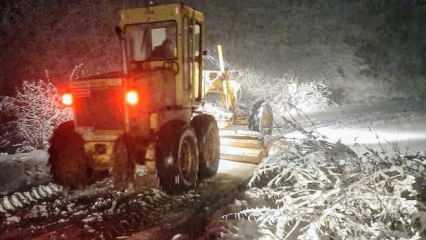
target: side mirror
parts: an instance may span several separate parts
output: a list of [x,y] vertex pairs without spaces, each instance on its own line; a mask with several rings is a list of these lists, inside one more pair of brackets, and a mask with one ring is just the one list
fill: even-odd
[[118,26],[115,27],[115,31],[117,35],[117,37],[120,39],[118,40],[123,40],[123,34],[122,29]]

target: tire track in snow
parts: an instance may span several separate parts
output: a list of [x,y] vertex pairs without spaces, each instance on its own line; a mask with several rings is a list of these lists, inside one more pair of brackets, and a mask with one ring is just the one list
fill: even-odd
[[4,197],[0,198],[0,214],[11,214],[16,212],[24,208],[31,207],[41,202],[61,194],[63,190],[61,186],[51,183],[45,185],[40,185],[32,188],[28,191],[22,192],[17,192]]

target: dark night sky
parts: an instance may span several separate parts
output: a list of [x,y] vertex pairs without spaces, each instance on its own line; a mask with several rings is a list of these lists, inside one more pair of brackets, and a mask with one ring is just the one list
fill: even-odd
[[[219,43],[223,43],[227,62],[234,68],[251,69],[264,76],[272,79],[286,73],[295,73],[304,81],[324,79],[336,87],[344,87],[353,81],[366,82],[386,82],[397,88],[405,87],[407,92],[417,90],[412,94],[424,94],[425,89],[426,61],[426,7],[418,1],[400,0],[381,1],[377,0],[348,1],[334,0],[325,1],[263,0],[227,1],[229,0],[199,1],[193,0],[193,5],[206,13],[207,39],[209,52],[214,56],[214,46]],[[16,84],[23,80],[41,78],[45,77],[47,72],[52,81],[65,80],[76,65],[83,63],[87,74],[112,70],[119,67],[118,45],[113,29],[118,20],[118,11],[124,7],[140,6],[143,1],[95,0],[91,1],[39,0],[5,0],[0,3],[0,8],[2,19],[0,23],[0,60],[2,64],[0,70],[0,83],[1,95],[12,94]]]

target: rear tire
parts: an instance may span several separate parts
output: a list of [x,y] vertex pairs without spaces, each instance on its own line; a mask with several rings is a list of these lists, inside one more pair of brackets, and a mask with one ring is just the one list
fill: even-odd
[[273,114],[271,106],[267,103],[263,103],[259,109],[259,132],[263,134],[264,135],[270,135],[272,134],[273,124]]
[[249,130],[256,131],[261,133],[264,135],[270,135],[272,134],[273,124],[273,114],[271,106],[266,102],[263,100],[259,100],[253,105],[251,111],[250,110],[249,124],[248,126]]
[[195,132],[193,129],[182,122],[175,121],[167,124],[160,130],[159,138],[156,150],[157,168],[161,187],[167,192],[171,194],[179,194],[195,187],[198,179],[199,161],[197,139]]
[[86,186],[91,182],[91,173],[87,156],[84,149],[84,141],[82,137],[74,131],[74,121],[68,121],[59,125],[54,132],[50,140],[49,155],[49,162],[54,182],[55,182],[65,187],[68,187],[73,189]]
[[199,174],[200,178],[206,178],[214,176],[218,170],[220,155],[220,145],[219,132],[216,120],[212,115],[202,114],[197,116],[192,120],[191,124],[194,128],[197,136],[198,141],[199,153]]
[[257,100],[253,105],[250,110],[249,117],[249,122],[248,126],[249,130],[255,131],[259,131],[259,116],[258,118],[259,109],[264,102],[264,100]]

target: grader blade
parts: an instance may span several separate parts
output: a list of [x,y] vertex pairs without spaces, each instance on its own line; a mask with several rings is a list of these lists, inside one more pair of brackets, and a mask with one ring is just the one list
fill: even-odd
[[244,116],[236,116],[236,117],[234,121],[234,125],[237,125],[248,126],[248,117]]
[[221,129],[219,133],[220,137],[221,149],[221,159],[239,162],[249,163],[256,164],[260,163],[263,158],[267,155],[267,150],[264,144],[263,136],[257,132],[252,131],[242,128],[237,129]]

